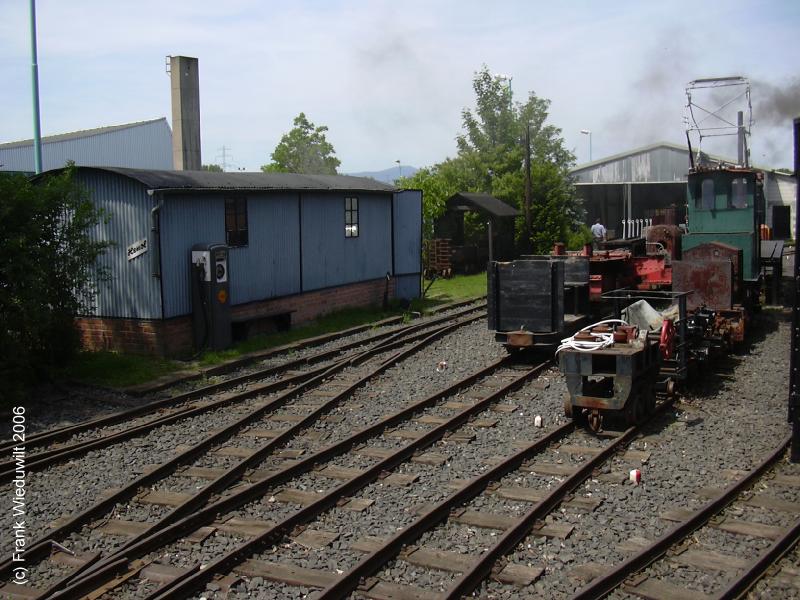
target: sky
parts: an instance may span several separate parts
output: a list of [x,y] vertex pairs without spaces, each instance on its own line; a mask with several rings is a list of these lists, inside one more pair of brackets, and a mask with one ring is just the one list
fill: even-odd
[[[388,1],[155,0],[38,0],[36,6],[42,135],[46,135],[171,116],[166,55],[185,55],[199,58],[202,163],[221,163],[224,149],[228,169],[258,170],[302,110],[315,125],[325,125],[344,172],[381,170],[397,164],[427,167],[454,155],[464,109],[474,107],[473,74],[485,64],[491,72],[507,77],[517,101],[532,93],[551,101],[549,123],[559,127],[578,164],[588,162],[590,135],[593,160],[661,141],[685,144],[685,84],[699,78],[741,75],[752,83],[753,126],[750,144],[753,164],[767,168],[793,167],[792,118],[800,115],[800,3],[795,0],[704,2],[581,1]],[[21,0],[0,0],[0,103],[0,142],[32,138],[29,3]],[[727,144],[708,150],[735,157],[733,138],[716,140]]]

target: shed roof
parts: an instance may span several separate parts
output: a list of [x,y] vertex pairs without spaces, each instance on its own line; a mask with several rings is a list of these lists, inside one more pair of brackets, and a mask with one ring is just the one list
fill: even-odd
[[138,181],[149,189],[161,191],[174,191],[189,190],[208,191],[231,190],[252,190],[257,191],[280,190],[357,191],[394,192],[397,188],[370,178],[342,175],[314,175],[286,173],[181,171],[135,169],[116,167],[79,167],[80,171],[96,170],[115,173]]
[[[162,121],[166,124],[166,118],[163,117],[155,119],[135,122],[117,125],[105,126],[91,129],[83,130],[42,137],[42,143],[46,144],[49,143],[60,142],[100,135],[126,129],[143,126]],[[8,149],[20,147],[33,146],[34,139],[28,139],[26,140],[15,141],[4,143],[0,143],[0,149]]]
[[486,212],[493,216],[500,217],[515,217],[521,215],[520,211],[500,200],[488,194],[482,193],[469,193],[463,192],[455,194],[448,199],[446,205],[448,210],[481,210]]
[[[623,152],[608,156],[586,163],[578,165],[570,170],[571,174],[580,176],[584,172],[591,171],[610,163],[620,162],[635,156],[645,154],[652,153],[658,150],[665,150],[678,153],[685,157],[684,162],[684,168],[687,173],[689,169],[689,150],[687,145],[663,141],[628,150]],[[736,159],[723,157],[718,155],[705,154],[710,161],[723,164],[736,165]],[[772,168],[754,165],[749,168],[773,173],[778,176],[786,174],[779,173]]]

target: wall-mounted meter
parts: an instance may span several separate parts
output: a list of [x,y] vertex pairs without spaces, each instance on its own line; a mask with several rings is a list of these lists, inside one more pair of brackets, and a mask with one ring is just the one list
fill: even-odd
[[223,244],[195,244],[191,250],[191,278],[194,342],[197,349],[209,348],[215,350],[225,349],[232,343],[229,279],[228,247]]

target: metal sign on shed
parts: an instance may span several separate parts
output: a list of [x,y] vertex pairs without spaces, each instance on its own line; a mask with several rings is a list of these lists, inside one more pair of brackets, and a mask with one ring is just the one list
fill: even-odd
[[135,242],[127,247],[127,258],[129,261],[147,252],[148,249],[147,244],[147,239],[145,238]]

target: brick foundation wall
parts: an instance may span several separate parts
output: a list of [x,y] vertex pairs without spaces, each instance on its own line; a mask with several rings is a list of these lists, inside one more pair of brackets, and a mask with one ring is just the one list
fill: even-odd
[[191,318],[185,317],[165,321],[157,320],[81,317],[74,321],[80,334],[82,347],[87,350],[97,351],[104,350],[147,355],[173,356],[188,353],[192,347]]
[[[82,317],[75,320],[81,336],[82,346],[88,350],[107,350],[146,355],[177,356],[191,354],[193,341],[191,317],[187,315],[166,320],[125,319],[116,318]],[[384,278],[314,291],[301,294],[240,305],[232,307],[232,316],[239,318],[256,319],[264,315],[293,311],[291,318],[292,325],[305,323],[325,314],[347,307],[363,307],[382,304],[386,282]],[[389,284],[389,298],[395,298],[395,282],[393,278]]]

